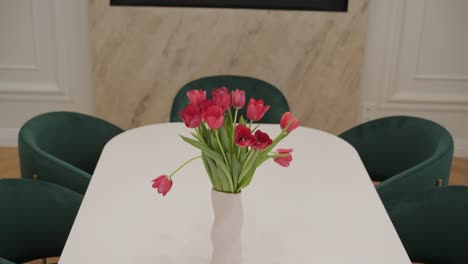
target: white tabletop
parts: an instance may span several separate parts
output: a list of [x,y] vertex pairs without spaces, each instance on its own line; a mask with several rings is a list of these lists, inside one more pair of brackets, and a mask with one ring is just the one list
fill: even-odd
[[[301,263],[377,263],[386,264],[411,263],[358,155],[350,145],[333,135],[310,128],[299,127],[277,146],[281,148],[294,148],[293,159],[290,168],[284,168],[271,161],[267,161],[258,169],[250,186],[243,190],[244,222],[242,237],[244,264]],[[162,174],[168,174],[185,160],[198,155],[199,151],[181,140],[177,134],[189,135],[190,130],[178,123],[151,125],[130,130],[111,140],[104,149],[60,259],[60,264],[126,263],[153,264],[209,263],[211,252],[210,232],[213,218],[210,196],[211,186],[201,161],[197,160],[180,171],[174,178],[173,188],[164,198],[151,188],[151,180]],[[262,125],[260,129],[274,136],[279,132],[279,125]]]

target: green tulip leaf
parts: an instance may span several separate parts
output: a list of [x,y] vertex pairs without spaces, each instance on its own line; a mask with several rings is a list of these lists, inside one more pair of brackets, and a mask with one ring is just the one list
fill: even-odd
[[238,182],[239,184],[238,180],[240,175],[241,169],[241,165],[239,161],[234,157],[232,159],[232,163],[231,170],[233,178],[234,184],[237,188]]

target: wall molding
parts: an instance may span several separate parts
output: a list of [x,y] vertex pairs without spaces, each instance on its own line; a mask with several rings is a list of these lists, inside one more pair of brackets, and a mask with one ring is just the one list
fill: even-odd
[[414,79],[419,80],[439,80],[443,81],[462,82],[467,82],[468,80],[468,76],[464,76],[460,75],[461,76],[455,75],[447,75],[427,74],[416,74],[414,77]]
[[[370,11],[378,14],[370,14],[369,29],[366,52],[373,55],[367,55],[363,79],[363,91],[379,87],[370,101],[376,102],[380,105],[391,103],[410,103],[432,105],[450,105],[462,111],[468,111],[468,90],[459,87],[449,92],[444,88],[457,84],[466,82],[468,88],[468,76],[461,75],[441,74],[434,73],[428,74],[419,72],[423,29],[424,31],[424,19],[427,8],[427,0],[410,1],[406,0],[394,0],[387,3],[380,1],[371,1]],[[413,61],[409,64],[402,55],[405,44],[407,35],[416,35],[417,51]],[[408,22],[408,13],[412,11],[410,6],[420,2],[423,8],[417,9],[413,23]],[[435,89],[425,89],[416,86],[428,81],[439,84]],[[408,76],[401,74],[402,65],[409,68]],[[406,23],[414,24],[416,28],[408,29]],[[371,32],[377,28],[380,32]],[[367,52],[374,49],[378,52]],[[411,85],[410,80],[416,85]],[[363,101],[369,101],[365,97]],[[366,75],[366,71],[371,72]],[[375,26],[376,22],[380,25]],[[369,47],[373,45],[377,47]]]
[[448,128],[452,134],[458,136],[454,140],[456,155],[468,157],[468,130],[466,126],[453,120],[468,120],[468,78],[465,74],[438,72],[431,73],[419,72],[422,68],[420,56],[427,56],[421,51],[425,24],[424,19],[429,8],[435,8],[426,0],[403,0],[381,1],[375,0],[370,2],[369,10],[369,27],[366,45],[364,68],[362,80],[362,96],[360,114],[360,121],[364,122],[374,119],[395,114],[411,115],[420,116],[432,119]]
[[[51,15],[47,18],[51,26],[50,28],[52,43],[52,52],[50,60],[52,63],[55,78],[51,83],[35,82],[23,83],[16,83],[0,82],[0,101],[71,101],[71,96],[69,92],[70,81],[69,75],[70,67],[67,55],[67,40],[65,31],[67,20],[63,13],[64,6],[66,1],[58,0],[47,0],[48,7]],[[37,1],[31,0],[31,10],[34,45],[34,52],[36,65],[0,65],[0,70],[32,71],[30,70],[40,71],[42,62],[45,59],[40,56],[41,52],[38,39],[39,31],[38,26],[42,15],[39,10],[39,5],[44,5],[43,1],[40,3]]]
[[38,8],[37,1],[31,0],[29,2],[31,12],[32,22],[31,26],[32,30],[32,40],[34,48],[33,58],[34,64],[0,64],[0,70],[12,70],[16,71],[20,70],[27,71],[35,71],[39,70],[39,57],[40,51],[39,44],[37,38],[38,34],[37,30],[38,18]]
[[39,70],[39,69],[38,65],[32,64],[1,64],[0,66],[0,70],[5,71],[9,70],[12,71],[16,71],[20,70],[25,71],[30,71],[34,70],[35,71]]
[[416,91],[397,91],[390,97],[385,100],[385,103],[399,102],[404,103],[422,103],[443,105],[448,104],[454,104],[460,111],[464,111],[468,109],[468,92],[466,96],[462,96],[462,94],[451,93],[433,92],[429,92],[423,93]]

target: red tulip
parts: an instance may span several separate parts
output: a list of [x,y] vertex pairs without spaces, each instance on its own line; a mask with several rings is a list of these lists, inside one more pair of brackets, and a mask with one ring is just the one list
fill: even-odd
[[292,149],[278,149],[277,152],[277,154],[283,154],[283,155],[287,154],[287,156],[283,156],[275,157],[274,160],[277,163],[281,166],[285,167],[289,167],[290,163],[292,160],[292,156],[290,153],[294,150]]
[[235,130],[235,143],[241,148],[250,146],[251,144],[254,140],[254,138],[251,132],[250,128],[247,127],[242,124],[238,124]]
[[203,114],[206,110],[209,107],[214,105],[213,101],[210,99],[211,100],[206,100],[199,102],[199,107],[202,114],[203,116]]
[[224,120],[224,114],[222,109],[220,106],[214,105],[216,106],[210,106],[206,108],[202,115],[207,124],[210,129],[218,129],[223,126]]
[[252,145],[251,146],[252,149],[260,151],[264,150],[267,147],[272,144],[272,140],[269,136],[269,135],[259,130],[258,129],[255,133],[255,139]]
[[172,186],[172,180],[166,175],[162,175],[151,181],[153,182],[152,187],[158,190],[158,193],[162,194],[164,196],[168,193]]
[[232,106],[235,108],[239,109],[245,106],[245,91],[236,89],[235,91],[231,91]]
[[189,103],[197,107],[199,106],[200,102],[206,100],[206,91],[202,90],[191,90],[186,93],[186,94],[189,100]]
[[222,108],[223,112],[230,108],[231,99],[230,96],[229,90],[225,87],[220,87],[222,88],[214,89],[212,91],[212,99],[214,104],[219,106]]
[[194,128],[198,127],[201,123],[201,115],[199,109],[195,106],[191,104],[188,104],[185,109],[179,112],[179,115],[184,122],[186,126],[190,128]]
[[300,124],[299,120],[298,119],[293,117],[290,112],[286,112],[282,115],[281,119],[280,124],[281,129],[285,129],[287,126],[287,132],[290,132],[296,129]]
[[253,98],[251,98],[248,104],[247,109],[247,116],[250,120],[255,121],[257,121],[261,119],[269,108],[271,107],[269,106],[264,106],[264,101],[262,100],[256,100]]

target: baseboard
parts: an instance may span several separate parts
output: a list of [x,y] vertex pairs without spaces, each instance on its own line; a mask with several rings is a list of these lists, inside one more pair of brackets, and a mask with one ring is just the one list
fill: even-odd
[[454,156],[459,157],[468,157],[468,139],[463,138],[461,139],[454,139],[454,148],[455,148],[454,152]]
[[17,145],[17,140],[19,129],[20,128],[0,128],[0,147],[16,147]]

